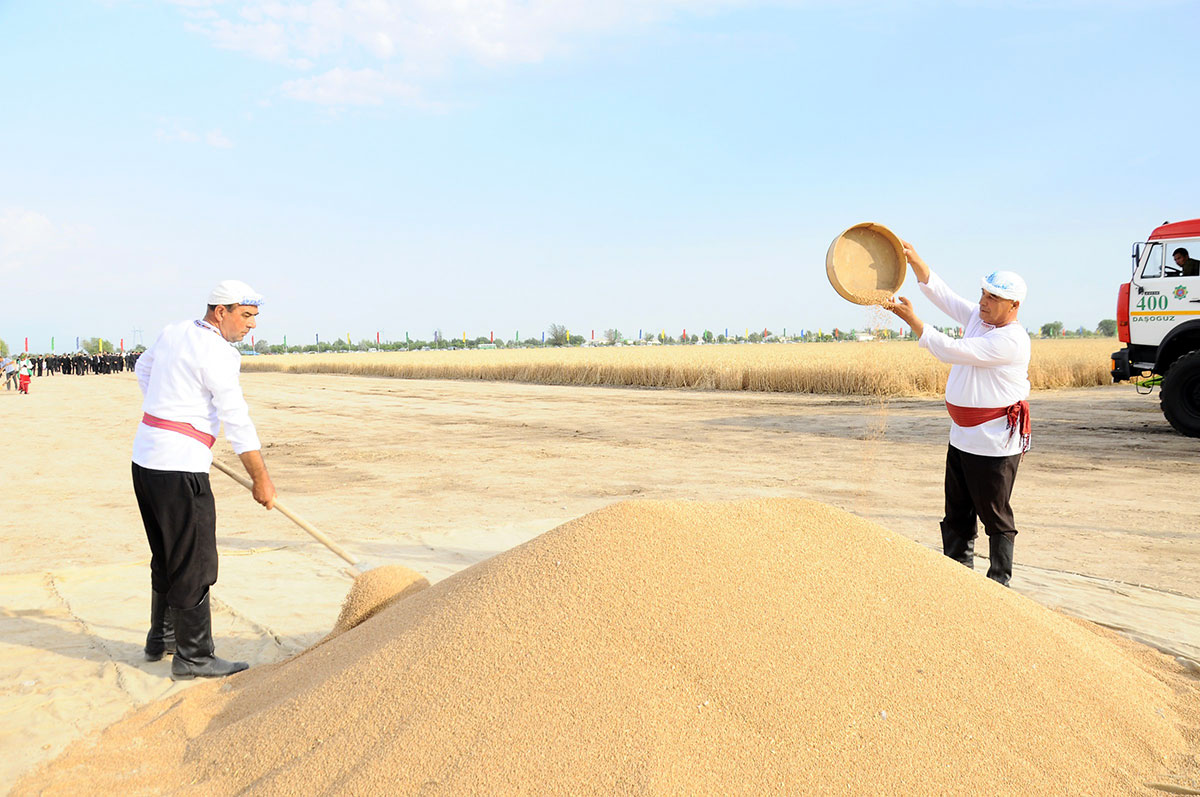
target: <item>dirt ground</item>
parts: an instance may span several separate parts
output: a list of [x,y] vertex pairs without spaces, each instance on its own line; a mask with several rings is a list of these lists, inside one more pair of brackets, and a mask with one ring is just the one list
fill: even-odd
[[[243,383],[281,499],[369,564],[402,563],[435,581],[607,503],[631,498],[724,499],[765,496],[812,498],[846,509],[928,546],[937,548],[948,421],[940,399],[869,400],[827,396],[564,387],[263,373],[243,375]],[[0,466],[0,787],[82,734],[116,720],[130,708],[187,687],[169,681],[169,663],[140,660],[149,602],[148,554],[130,483],[129,453],[141,407],[133,375],[36,378],[30,397],[0,391],[0,409],[10,446]],[[1158,411],[1157,397],[1138,396],[1127,386],[1036,393],[1033,397],[1034,445],[1021,467],[1013,500],[1019,528],[1013,587],[1035,601],[1102,623],[1193,662],[1200,661],[1200,524],[1195,495],[1197,440],[1176,436]],[[256,506],[244,489],[214,469],[222,575],[213,592],[218,654],[261,664],[291,655],[329,632],[350,583],[339,560],[283,517]],[[216,456],[235,460],[222,439]]]

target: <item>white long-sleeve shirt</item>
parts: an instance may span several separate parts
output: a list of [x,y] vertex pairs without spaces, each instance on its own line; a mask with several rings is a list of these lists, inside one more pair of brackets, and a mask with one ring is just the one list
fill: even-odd
[[[226,437],[237,455],[261,448],[239,381],[241,356],[216,329],[205,322],[188,320],[167,326],[152,346],[138,358],[135,370],[144,397],[143,412],[165,420],[188,423],[200,431],[217,437],[223,423]],[[133,447],[133,461],[146,469],[208,473],[212,463],[211,450],[203,443],[179,432],[139,424]]]
[[[1031,392],[1028,374],[1031,346],[1027,332],[1015,321],[999,328],[981,321],[977,303],[970,302],[955,294],[941,278],[931,272],[928,282],[919,286],[929,300],[964,328],[964,338],[954,339],[926,324],[919,340],[920,347],[928,349],[938,359],[952,365],[947,383],[945,401],[962,407],[993,408],[1006,407],[1027,398]],[[973,427],[963,427],[951,421],[950,443],[961,451],[984,456],[1006,456],[1023,453],[1020,432],[1010,435],[1006,418],[1002,417]]]

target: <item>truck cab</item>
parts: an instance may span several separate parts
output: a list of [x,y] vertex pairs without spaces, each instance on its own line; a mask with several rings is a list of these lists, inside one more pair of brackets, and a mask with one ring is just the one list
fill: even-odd
[[1149,372],[1155,377],[1149,382],[1161,384],[1160,404],[1167,419],[1178,432],[1200,438],[1200,219],[1162,224],[1145,241],[1133,244],[1131,281],[1120,286],[1117,311],[1118,335],[1127,347],[1112,355],[1112,376],[1115,383]]

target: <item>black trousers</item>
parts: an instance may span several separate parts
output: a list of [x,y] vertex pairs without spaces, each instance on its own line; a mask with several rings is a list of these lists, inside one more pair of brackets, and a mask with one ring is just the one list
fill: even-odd
[[982,522],[987,536],[1006,535],[1011,539],[1017,532],[1010,503],[1013,486],[1021,458],[1020,454],[996,457],[971,454],[949,445],[947,454],[945,478],[945,515],[941,525],[944,553],[968,566],[973,564],[974,539],[977,535],[977,520]]
[[166,595],[168,606],[188,610],[198,605],[218,577],[215,504],[207,473],[151,470],[132,463],[133,485],[151,553],[151,578],[153,590]]

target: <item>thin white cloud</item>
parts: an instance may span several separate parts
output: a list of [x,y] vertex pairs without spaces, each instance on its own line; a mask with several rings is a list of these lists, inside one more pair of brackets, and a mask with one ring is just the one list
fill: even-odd
[[219,129],[215,129],[206,133],[206,142],[211,146],[217,148],[232,148],[233,144]]
[[[79,297],[88,297],[87,306],[104,306],[109,299],[129,306],[131,292],[168,294],[171,283],[179,284],[184,275],[179,267],[169,262],[169,256],[154,250],[125,231],[107,236],[94,227],[28,208],[0,206],[0,278],[11,284],[15,280],[37,280],[39,297],[62,297],[70,308],[69,317],[58,320],[74,322],[76,312],[89,315]],[[19,319],[24,309],[16,309]],[[4,319],[11,322],[12,312]]]
[[284,94],[295,99],[327,105],[377,105],[395,99],[419,103],[421,83],[462,60],[489,66],[536,63],[576,48],[585,38],[639,29],[682,13],[702,13],[749,4],[750,0],[607,0],[598,3],[581,0],[298,0],[247,0],[229,4],[199,0],[174,0],[188,19],[188,27],[208,37],[215,45],[303,71],[322,70],[318,76],[289,80],[282,88]]
[[203,134],[193,131],[190,127],[177,120],[163,118],[165,119],[160,119],[154,134],[159,140],[187,144],[205,143],[211,147],[227,149],[233,147],[232,141],[219,129],[213,129]]
[[282,87],[283,93],[295,99],[325,105],[336,106],[353,105],[358,106],[379,105],[391,98],[417,100],[418,92],[413,86],[386,76],[380,72],[372,69],[351,70],[338,67],[318,76],[287,81]]
[[310,59],[290,55],[295,48],[286,27],[274,22],[250,23],[235,23],[223,18],[193,21],[188,27],[205,34],[220,48],[247,53],[263,60],[282,63],[295,68],[305,69],[312,67]]
[[197,134],[174,123],[162,123],[155,131],[155,137],[163,141],[187,143],[195,143],[200,140]]
[[87,228],[67,226],[53,223],[49,217],[37,211],[16,207],[0,208],[0,275],[29,276],[36,269],[76,249],[91,234]]
[[18,208],[8,208],[0,212],[0,260],[6,261],[16,255],[38,250],[54,240],[54,226],[47,217],[37,212]]

